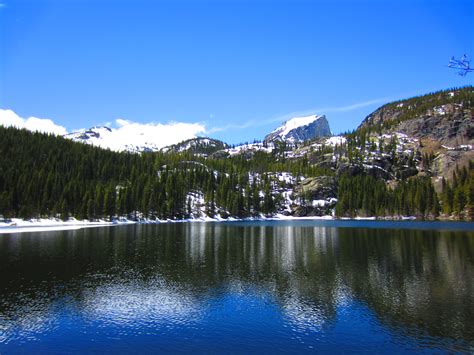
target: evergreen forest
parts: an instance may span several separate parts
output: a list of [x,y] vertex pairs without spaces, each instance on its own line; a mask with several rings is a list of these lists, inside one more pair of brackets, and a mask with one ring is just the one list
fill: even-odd
[[[58,217],[64,219],[71,217],[90,220],[103,219],[111,220],[122,217],[138,220],[143,219],[193,219],[198,203],[209,217],[238,218],[270,216],[280,211],[283,198],[278,187],[283,183],[276,177],[279,172],[290,172],[297,182],[300,177],[336,176],[336,172],[317,164],[312,164],[306,156],[298,159],[290,159],[277,149],[272,153],[256,152],[251,158],[240,155],[224,158],[205,157],[189,152],[149,152],[140,154],[111,151],[71,141],[61,137],[12,128],[0,127],[0,214],[5,218],[21,218]],[[474,200],[474,167],[472,161],[468,168],[458,169],[450,181],[443,180],[443,190],[437,194],[429,177],[415,177],[401,181],[395,186],[390,186],[382,179],[369,175],[360,174],[355,176],[344,174],[337,176],[337,203],[335,211],[337,217],[412,215],[422,218],[436,218],[440,213],[461,215],[466,208],[469,212],[468,217],[472,219]],[[313,154],[340,156],[342,151],[346,152],[354,141],[354,136],[347,146],[324,147]],[[295,197],[295,203],[304,204],[304,198]]]

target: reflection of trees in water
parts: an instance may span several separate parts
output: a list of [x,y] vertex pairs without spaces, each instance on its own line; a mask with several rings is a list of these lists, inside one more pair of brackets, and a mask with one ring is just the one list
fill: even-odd
[[[236,233],[235,227],[217,225],[210,229],[192,232],[194,227],[190,225],[187,239],[189,254],[193,256],[194,265],[204,264],[214,268],[214,275],[223,283],[225,274],[246,282],[260,283],[271,280],[274,284],[275,295],[284,311],[292,312],[292,319],[323,319],[327,321],[334,318],[338,302],[351,296],[368,304],[384,322],[396,327],[408,327],[407,331],[413,336],[446,336],[455,339],[474,339],[474,288],[474,269],[473,265],[474,241],[467,232],[444,232],[413,230],[344,229],[275,227],[243,227]],[[202,246],[213,245],[211,251]],[[191,236],[200,235],[200,239]],[[201,225],[195,228],[206,228]]]
[[391,230],[383,237],[378,230],[365,230],[363,234],[358,231],[350,229],[339,229],[339,248],[345,260],[339,264],[346,283],[357,298],[365,301],[383,321],[395,326],[406,327],[412,336],[440,336],[474,341],[474,327],[472,321],[474,317],[474,269],[473,265],[474,241],[469,233],[459,232],[436,232],[413,230]]
[[[474,240],[466,233],[405,230],[346,229],[239,224],[210,224],[191,223],[82,230],[71,232],[3,237],[0,241],[0,276],[3,281],[0,285],[0,323],[23,327],[27,324],[35,324],[28,315],[34,313],[44,322],[53,304],[60,299],[69,298],[87,314],[125,319],[142,314],[180,318],[198,312],[196,308],[206,308],[206,303],[223,292],[256,288],[271,296],[294,327],[307,330],[330,326],[335,321],[337,306],[351,298],[365,302],[386,323],[393,326],[408,326],[414,333],[426,331],[431,335],[455,338],[473,339],[473,270]],[[108,311],[99,312],[98,304],[112,304]],[[175,313],[165,313],[171,307]]]
[[[268,226],[244,226],[188,224],[186,236],[186,271],[189,282],[202,282],[201,274],[210,276],[213,280],[208,280],[202,285],[205,289],[210,281],[221,287],[238,282],[247,285],[255,285],[265,292],[271,294],[286,316],[296,328],[319,328],[335,317],[336,309],[334,290],[337,286],[337,271],[334,258],[320,257],[322,253],[331,255],[336,247],[335,229],[317,228],[301,228],[287,227],[275,228]],[[176,277],[175,273],[169,277]]]

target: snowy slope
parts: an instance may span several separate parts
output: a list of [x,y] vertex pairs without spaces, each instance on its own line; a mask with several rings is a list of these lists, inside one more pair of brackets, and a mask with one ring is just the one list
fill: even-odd
[[275,132],[279,130],[280,130],[279,134],[282,136],[286,136],[293,130],[300,127],[309,125],[310,124],[320,119],[325,116],[311,115],[311,116],[297,117],[291,119],[285,122],[284,125],[277,129],[272,132]]
[[110,149],[114,151],[144,152],[149,151],[158,151],[164,147],[173,145],[186,140],[191,140],[195,138],[197,134],[204,132],[204,127],[198,124],[179,123],[161,124],[141,124],[120,120],[117,128],[102,127],[98,126],[64,135],[64,137],[74,141],[89,144],[103,148]]
[[297,142],[301,142],[319,137],[330,136],[331,133],[327,119],[324,115],[312,115],[310,116],[296,117],[287,121],[281,126],[277,128],[264,138],[268,142],[275,141],[287,141],[292,143]]
[[143,152],[144,151],[158,151],[161,147],[160,145],[153,141],[153,138],[145,133],[135,132],[128,132],[107,127],[92,127],[92,128],[71,133],[64,135],[64,137],[72,140],[78,142],[89,144],[103,148],[110,149],[116,151]]
[[182,142],[161,148],[161,152],[189,152],[199,156],[206,157],[215,152],[221,150],[225,149],[229,146],[227,144],[219,140],[206,137],[198,137],[182,141]]

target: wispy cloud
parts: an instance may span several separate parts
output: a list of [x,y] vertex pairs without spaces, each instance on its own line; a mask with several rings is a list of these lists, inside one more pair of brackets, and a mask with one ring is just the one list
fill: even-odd
[[388,98],[377,98],[379,99],[374,99],[349,105],[345,106],[333,107],[328,107],[324,108],[316,109],[316,113],[329,112],[347,112],[374,105],[384,103],[390,101],[390,99]]
[[391,100],[388,98],[379,98],[365,101],[343,106],[323,107],[310,109],[301,111],[297,111],[262,120],[258,119],[250,120],[241,124],[231,124],[219,127],[209,128],[208,133],[212,133],[226,131],[232,129],[245,129],[251,127],[259,127],[268,125],[274,123],[281,123],[295,117],[304,116],[308,116],[314,114],[324,114],[338,112],[348,112],[367,107],[378,104],[382,104]]
[[3,8],[5,8],[6,7],[6,3],[2,2],[0,2],[0,9]]
[[218,132],[226,131],[232,129],[243,129],[248,128],[252,126],[256,126],[255,121],[250,121],[240,124],[230,124],[223,126],[219,127],[215,127],[208,129],[206,133],[210,134]]

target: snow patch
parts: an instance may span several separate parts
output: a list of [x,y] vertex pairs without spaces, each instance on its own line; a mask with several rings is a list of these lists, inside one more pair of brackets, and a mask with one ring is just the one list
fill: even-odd
[[244,144],[237,146],[233,148],[229,148],[224,150],[226,152],[231,156],[233,156],[241,154],[247,152],[251,151],[249,152],[261,151],[267,153],[271,153],[274,149],[275,147],[273,143],[266,143],[268,144],[260,143],[250,143],[248,144]]
[[326,145],[334,146],[339,145],[339,146],[346,143],[347,141],[347,139],[345,137],[341,136],[335,136],[328,138],[325,142]]
[[121,218],[117,220],[110,222],[102,220],[97,221],[79,220],[71,218],[66,221],[54,218],[44,219],[36,219],[26,220],[14,218],[6,222],[0,222],[0,234],[31,232],[53,231],[68,230],[76,230],[84,228],[119,225],[136,223],[136,222]]

